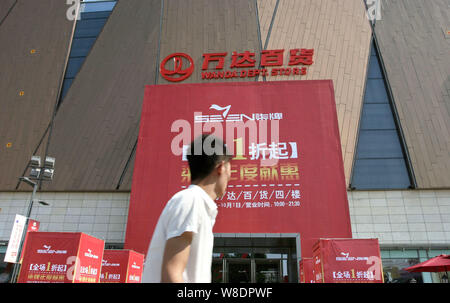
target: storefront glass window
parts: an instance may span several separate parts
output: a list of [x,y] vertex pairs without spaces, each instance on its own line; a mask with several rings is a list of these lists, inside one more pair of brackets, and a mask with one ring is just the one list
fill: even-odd
[[13,265],[8,263],[4,263],[3,261],[5,257],[6,247],[1,247],[0,245],[0,284],[3,283],[8,283],[10,279],[13,267]]
[[443,272],[431,273],[431,275],[433,283],[450,283],[449,281],[449,277],[450,271],[448,272]]
[[391,249],[393,250],[385,249],[381,251],[385,282],[388,283],[448,283],[448,277],[450,272],[430,273],[432,272],[410,273],[402,269],[425,261],[437,256],[442,255],[450,254],[450,250],[444,249],[438,249],[440,250],[432,249],[429,250],[425,249]]
[[281,266],[280,265],[280,260],[273,260],[267,259],[269,260],[256,260],[255,264],[256,266],[256,283],[279,283],[281,279],[281,274],[280,270],[282,270]]
[[382,259],[383,264],[383,268],[384,276],[385,283],[423,283],[422,273],[411,273],[402,269],[420,263],[419,259],[413,258],[415,259]]

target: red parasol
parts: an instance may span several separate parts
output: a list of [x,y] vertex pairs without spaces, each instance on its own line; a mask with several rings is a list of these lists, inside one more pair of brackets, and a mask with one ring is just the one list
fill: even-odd
[[415,265],[407,268],[403,269],[410,272],[443,272],[450,271],[450,255],[440,255],[424,262]]

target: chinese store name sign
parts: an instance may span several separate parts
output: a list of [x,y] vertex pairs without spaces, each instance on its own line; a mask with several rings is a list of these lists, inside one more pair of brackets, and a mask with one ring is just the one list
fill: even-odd
[[[201,80],[234,79],[240,78],[245,79],[249,79],[261,76],[264,77],[289,76],[302,76],[307,74],[307,66],[314,64],[314,49],[293,49],[289,51],[287,66],[285,60],[286,52],[283,48],[279,50],[265,50],[260,53],[258,62],[256,52],[246,51],[242,53],[234,51],[230,56],[228,52],[214,53],[207,53],[203,54],[203,59],[201,75]],[[162,62],[160,66],[160,72],[163,78],[171,82],[181,82],[187,79],[194,73],[195,67],[194,60],[188,54],[182,53],[175,53],[166,57]],[[226,60],[231,57],[231,63],[226,65]]]
[[351,229],[333,84],[330,80],[312,81],[242,82],[147,86],[143,107],[133,180],[126,236],[126,249],[132,249],[145,254],[155,226],[165,204],[175,193],[189,186],[191,180],[186,154],[191,141],[203,133],[211,133],[223,139],[233,154],[231,177],[227,191],[224,196],[216,200],[219,207],[219,213],[214,229],[215,233],[301,233],[303,257],[311,256],[314,239],[319,237],[342,238],[351,237]]

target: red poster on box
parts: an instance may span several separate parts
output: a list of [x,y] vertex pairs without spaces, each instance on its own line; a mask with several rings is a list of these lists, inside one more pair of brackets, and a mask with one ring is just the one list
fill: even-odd
[[130,251],[130,255],[129,264],[127,275],[127,279],[126,283],[141,283],[142,279],[143,266],[144,262],[144,255],[133,251]]
[[77,265],[75,268],[74,283],[100,283],[100,278],[102,261],[104,250],[104,241],[82,233],[81,236],[78,251],[78,258]]
[[141,283],[144,259],[144,255],[131,250],[105,250],[103,261],[100,283]]
[[314,259],[315,279],[317,283],[383,283],[383,278],[382,265],[379,246],[378,239],[321,239],[315,244],[313,253]]
[[314,283],[323,283],[323,270],[321,254],[320,247],[316,244],[313,249],[313,279]]
[[59,233],[33,232],[28,235],[28,242],[24,252],[22,265],[18,281],[20,283],[98,283],[101,269],[101,262],[103,255],[104,241],[95,238],[82,233]]
[[[172,196],[190,185],[190,174],[184,151],[193,139],[204,133],[213,133],[217,136],[223,138],[227,146],[232,146],[235,156],[232,162],[231,180],[225,195],[217,200],[219,211],[214,229],[214,233],[299,233],[301,238],[302,257],[311,257],[315,237],[348,238],[352,236],[333,84],[331,80],[315,81],[294,81],[167,85],[147,86],[143,106],[130,201],[125,247],[145,254],[158,219],[165,205]],[[251,125],[256,125],[252,130],[258,133],[258,138],[249,136]],[[243,131],[236,129],[243,125],[249,127]],[[275,135],[278,127],[278,139]]]
[[303,258],[300,262],[300,283],[314,283],[314,272],[313,259],[311,258]]

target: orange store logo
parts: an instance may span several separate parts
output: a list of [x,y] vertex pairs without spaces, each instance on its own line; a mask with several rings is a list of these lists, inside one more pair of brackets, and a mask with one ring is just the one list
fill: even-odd
[[[285,49],[278,50],[263,50],[260,54],[260,61],[257,63],[256,52],[246,51],[241,53],[234,51],[231,56],[231,64],[226,66],[225,62],[228,56],[228,52],[216,53],[207,53],[203,54],[203,60],[201,78],[203,80],[232,79],[237,78],[255,78],[261,76],[265,77],[288,76],[302,76],[307,74],[307,66],[314,64],[314,49],[293,49],[289,51],[289,55],[288,66],[285,66]],[[195,67],[193,59],[188,55],[184,53],[175,53],[166,57],[161,63],[160,70],[162,77],[171,82],[180,82],[185,80],[193,74]]]

